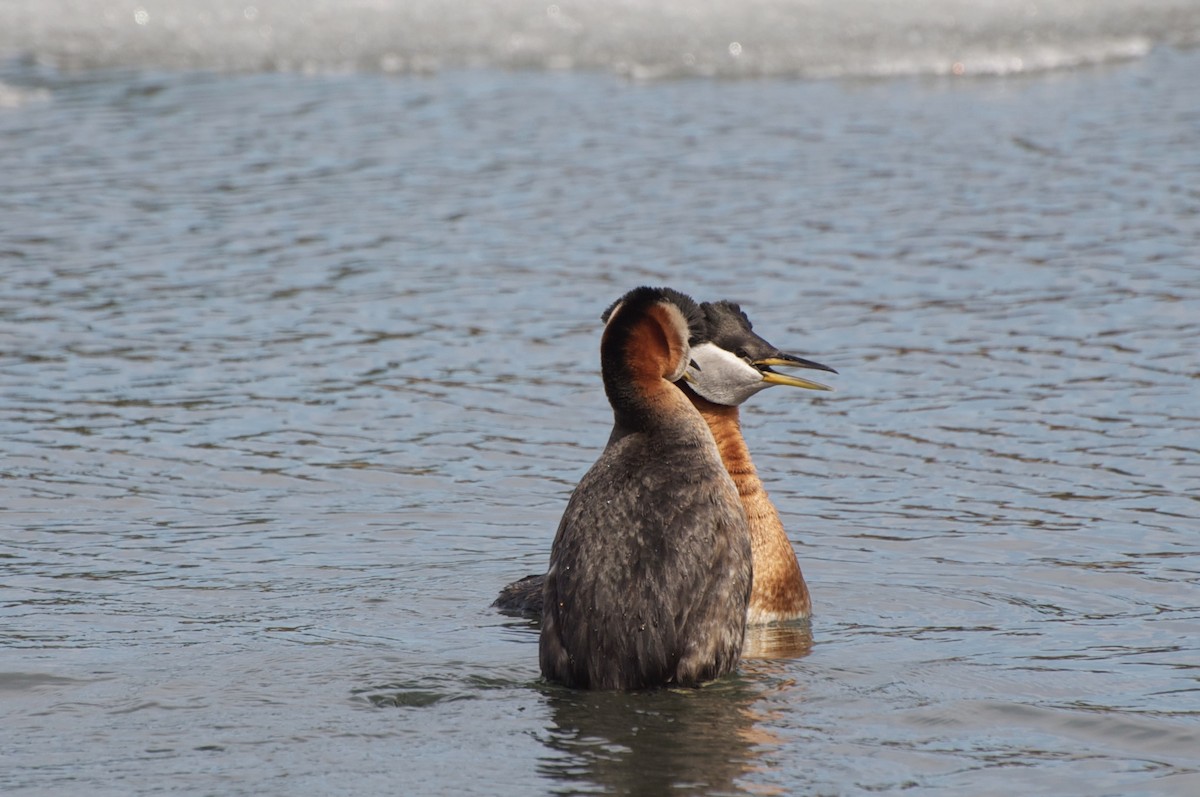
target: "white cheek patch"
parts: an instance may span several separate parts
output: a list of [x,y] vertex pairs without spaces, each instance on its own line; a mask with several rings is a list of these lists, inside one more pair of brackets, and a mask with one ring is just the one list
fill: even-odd
[[691,389],[704,398],[714,403],[729,406],[737,406],[771,384],[764,381],[760,371],[732,353],[712,343],[705,342],[692,348],[689,354],[698,367],[687,369],[692,378]]

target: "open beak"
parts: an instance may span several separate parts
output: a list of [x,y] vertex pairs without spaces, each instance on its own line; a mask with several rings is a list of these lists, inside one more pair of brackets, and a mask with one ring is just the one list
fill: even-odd
[[834,369],[819,363],[792,355],[779,352],[771,356],[758,360],[752,361],[752,365],[762,373],[763,381],[768,383],[822,391],[830,391],[834,389],[819,382],[784,374],[780,374],[772,370],[770,366],[799,368],[824,371],[837,374]]
[[697,362],[693,359],[691,359],[680,380],[694,385],[697,381],[697,377],[693,375],[693,370],[698,373],[702,370]]

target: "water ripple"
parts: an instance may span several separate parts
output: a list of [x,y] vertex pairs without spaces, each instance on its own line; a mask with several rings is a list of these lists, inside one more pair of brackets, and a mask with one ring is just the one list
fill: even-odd
[[[4,85],[40,85],[49,99],[0,110],[0,169],[6,234],[0,249],[1,606],[6,724],[15,740],[0,781],[6,792],[91,789],[257,793],[285,774],[292,790],[325,793],[394,791],[396,770],[459,793],[480,792],[471,772],[489,770],[488,794],[624,788],[654,760],[663,788],[853,793],[904,787],[951,794],[1005,790],[1064,793],[1179,790],[1194,782],[1200,565],[1200,416],[1195,409],[1199,288],[1195,54],[1164,51],[1121,69],[996,83],[624,83],[598,75],[467,72],[425,77],[85,73],[66,75],[21,62],[0,68]],[[541,568],[567,495],[604,444],[612,418],[598,383],[599,312],[629,286],[650,281],[743,302],[766,338],[839,368],[836,394],[813,397],[770,390],[744,409],[744,434],[800,553],[817,615],[794,655],[747,660],[741,677],[699,693],[597,697],[537,689],[536,630],[487,608],[500,584]]]

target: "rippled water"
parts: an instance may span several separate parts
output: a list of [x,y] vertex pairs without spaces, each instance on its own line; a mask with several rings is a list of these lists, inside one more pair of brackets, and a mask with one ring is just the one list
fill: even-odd
[[[0,524],[0,791],[20,793],[367,794],[716,793],[1193,794],[1200,790],[1200,365],[1200,52],[1161,50],[1134,64],[1027,79],[861,83],[685,81],[638,85],[603,75],[470,71],[425,76],[60,72],[28,62],[8,63],[0,78],[17,99],[0,109]],[[739,676],[694,693],[575,694],[539,684],[534,627],[488,608],[501,584],[541,568],[569,491],[603,446],[611,420],[598,380],[599,312],[629,286],[666,283],[704,299],[739,299],[769,341],[837,367],[836,394],[762,393],[744,411],[745,435],[800,554],[817,606],[806,656],[746,660]]]

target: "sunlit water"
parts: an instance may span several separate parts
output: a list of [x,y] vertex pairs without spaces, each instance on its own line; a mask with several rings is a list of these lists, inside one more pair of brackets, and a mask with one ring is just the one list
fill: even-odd
[[217,70],[418,73],[465,66],[555,70],[604,69],[640,79],[685,76],[786,76],[1008,75],[1142,58],[1157,45],[1190,46],[1200,45],[1200,4],[1195,0],[843,0],[475,0],[207,0],[10,0],[0,5],[0,53],[12,50],[61,67],[91,68],[133,65]]
[[[635,84],[600,72],[443,71],[428,76],[221,74],[153,70],[64,71],[26,59],[5,63],[0,118],[0,683],[0,790],[7,794],[410,794],[677,793],[1197,794],[1200,786],[1200,147],[1200,52],[1162,49],[1132,63],[1018,79],[843,82],[686,80]],[[744,409],[745,436],[799,551],[817,608],[810,639],[784,658],[746,660],[739,675],[694,693],[574,694],[539,683],[535,627],[488,608],[503,583],[544,568],[551,536],[572,487],[603,447],[611,421],[598,378],[599,312],[638,283],[669,284],[702,299],[739,299],[769,341],[838,368],[833,395],[768,390]]]

